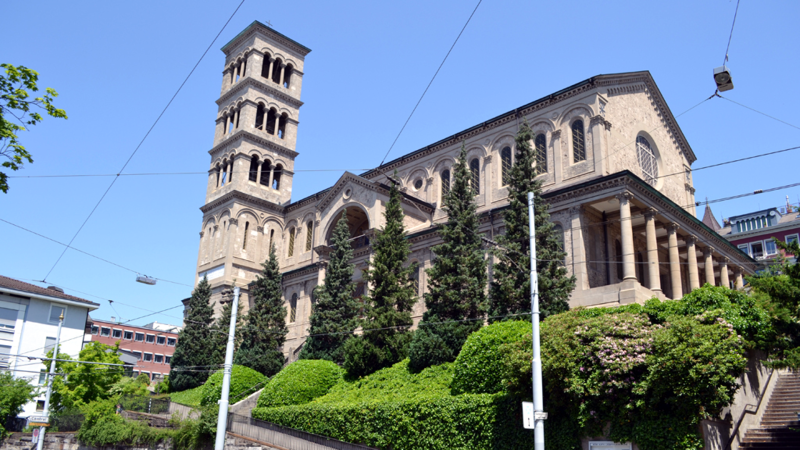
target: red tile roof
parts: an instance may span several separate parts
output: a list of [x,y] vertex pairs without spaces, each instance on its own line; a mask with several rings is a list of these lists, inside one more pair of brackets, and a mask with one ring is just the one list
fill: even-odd
[[100,305],[94,302],[70,295],[51,289],[45,288],[0,275],[0,287],[4,287],[10,289],[39,295],[48,296],[61,299],[69,300],[99,307]]

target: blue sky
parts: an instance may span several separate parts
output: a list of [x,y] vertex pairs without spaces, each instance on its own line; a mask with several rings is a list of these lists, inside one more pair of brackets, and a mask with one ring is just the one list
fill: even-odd
[[[300,199],[334,183],[341,172],[300,172],[305,169],[342,169],[356,172],[378,164],[477,2],[470,1],[340,2],[246,0],[124,172],[205,172],[208,167],[223,61],[222,46],[253,20],[270,21],[275,29],[312,49],[305,64],[293,198]],[[531,101],[598,74],[650,70],[674,114],[678,115],[714,93],[712,69],[722,64],[736,2],[725,0],[654,2],[632,1],[537,2],[484,0],[388,159],[400,156]],[[36,161],[13,175],[111,174],[119,170],[240,0],[141,2],[14,2],[4,5],[2,62],[27,66],[40,72],[40,87],[54,87],[60,94],[55,105],[68,111],[68,121],[50,119],[20,136]],[[206,182],[206,175],[120,177],[72,246],[145,274],[189,285],[193,284]],[[800,1],[742,1],[727,62],[736,88],[725,97],[799,126],[795,76],[800,70],[796,47],[800,39]],[[800,145],[800,130],[768,118],[717,97],[677,119],[698,158],[695,167]],[[71,293],[103,304],[93,317],[131,319],[172,306],[190,295],[191,287],[163,282],[151,287],[134,282],[134,274],[69,249],[47,280]],[[109,177],[10,179],[10,193],[0,196],[0,218],[67,243],[111,182]],[[800,151],[697,172],[694,179],[698,199],[715,199],[796,182]],[[43,279],[64,247],[0,222],[3,243],[0,274],[28,281]],[[783,204],[787,194],[793,203],[800,201],[800,187],[712,205],[717,218]],[[136,320],[180,323],[180,307],[168,313]],[[106,299],[116,300],[113,311]]]

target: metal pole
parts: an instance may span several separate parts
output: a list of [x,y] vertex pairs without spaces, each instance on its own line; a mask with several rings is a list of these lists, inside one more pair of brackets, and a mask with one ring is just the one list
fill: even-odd
[[528,196],[530,251],[530,280],[532,324],[532,343],[533,349],[532,366],[533,388],[534,418],[535,422],[534,435],[535,450],[544,450],[544,423],[543,398],[542,375],[540,348],[539,313],[538,280],[536,268],[535,225],[534,214],[534,194],[529,191]]
[[222,390],[220,402],[215,445],[215,450],[223,450],[224,446],[226,431],[228,411],[230,381],[233,362],[234,343],[235,329],[237,317],[240,288],[235,286],[234,291],[234,298],[232,307],[231,318],[229,333],[226,349]]
[[[53,351],[53,358],[50,364],[50,369],[48,375],[46,396],[43,414],[47,419],[49,424],[49,414],[50,400],[52,391],[52,387],[55,374],[56,358],[58,357],[58,353],[60,341],[60,337],[64,316],[64,311],[62,311],[59,320],[55,345]],[[37,443],[37,450],[42,450],[45,436],[46,427],[40,427],[40,431]]]

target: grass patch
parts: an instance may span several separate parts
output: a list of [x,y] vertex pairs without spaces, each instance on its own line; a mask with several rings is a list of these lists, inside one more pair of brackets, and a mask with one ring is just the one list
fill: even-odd
[[184,405],[194,407],[200,407],[203,396],[203,385],[195,388],[169,394],[171,401]]

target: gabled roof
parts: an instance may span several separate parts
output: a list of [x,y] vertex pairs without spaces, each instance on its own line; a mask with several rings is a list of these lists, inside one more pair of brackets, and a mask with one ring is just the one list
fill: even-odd
[[721,229],[720,225],[713,214],[712,210],[707,203],[702,221],[703,223],[717,233]]
[[38,295],[45,296],[82,303],[92,306],[99,307],[99,304],[77,297],[60,292],[53,289],[44,288],[11,278],[0,275],[0,288],[5,288],[17,291],[29,293]]
[[[352,182],[368,189],[381,192],[388,195],[390,187],[384,184],[366,179],[347,171],[345,171],[338,181],[322,196],[318,206],[320,210],[323,210],[339,196],[341,191],[347,183]],[[434,205],[419,199],[411,195],[401,192],[402,200],[404,203],[413,204],[422,210],[424,209],[426,213],[431,214],[435,211]]]

